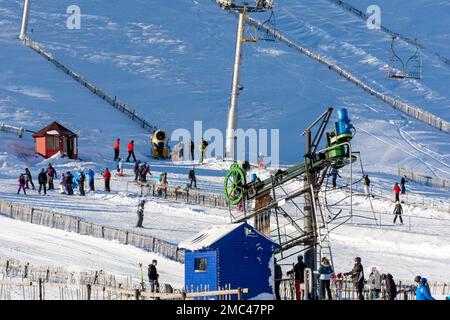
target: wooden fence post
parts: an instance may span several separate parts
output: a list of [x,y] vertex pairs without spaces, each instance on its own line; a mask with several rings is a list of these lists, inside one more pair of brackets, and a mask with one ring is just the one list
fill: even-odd
[[183,291],[181,293],[181,300],[186,300],[186,293],[187,292]]
[[92,289],[90,284],[87,284],[86,288],[87,290],[87,300],[91,300],[91,289]]
[[39,289],[39,300],[43,300],[43,283],[41,278],[40,277],[38,281]]

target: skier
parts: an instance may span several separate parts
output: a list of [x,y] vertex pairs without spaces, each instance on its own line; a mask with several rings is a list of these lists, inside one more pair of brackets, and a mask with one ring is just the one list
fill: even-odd
[[195,148],[194,143],[191,139],[189,144],[190,146],[190,150],[191,160],[194,160],[194,156]]
[[25,168],[26,184],[26,189],[29,189],[29,184],[31,184],[33,190],[35,190],[35,186],[32,180],[32,176],[30,170],[27,168]]
[[57,178],[57,174],[55,169],[53,168],[51,164],[49,164],[47,170],[48,181],[49,187],[48,185],[48,190],[54,190],[54,178]]
[[123,176],[123,162],[121,158],[118,158],[117,167],[117,175],[119,176]]
[[88,180],[90,191],[94,192],[95,190],[95,184],[94,186],[95,178],[95,174],[93,170],[91,169],[89,169],[87,173],[88,177]]
[[145,203],[146,202],[145,199],[141,199],[139,202],[137,212],[138,217],[138,221],[136,227],[139,228],[143,228],[144,211]]
[[356,290],[358,295],[358,299],[360,300],[364,300],[363,292],[364,284],[364,274],[363,267],[361,263],[361,258],[357,256],[354,260],[354,264],[353,269],[349,272],[343,274],[346,276],[351,276],[354,287]]
[[367,198],[370,197],[370,184],[371,182],[368,176],[369,175],[364,175],[364,188],[365,194]]
[[260,153],[258,159],[259,163],[259,167],[260,169],[264,169],[265,167],[264,161],[264,157],[262,153]]
[[106,192],[110,192],[110,182],[111,174],[108,168],[107,167],[103,173],[102,173],[104,180],[105,186],[105,190]]
[[388,273],[387,275],[385,274],[383,274],[381,278],[385,285],[386,292],[386,296],[387,300],[391,301],[395,300],[395,299],[397,295],[397,288],[392,275]]
[[403,213],[403,209],[401,203],[398,201],[397,200],[394,210],[395,217],[393,221],[394,225],[396,223],[397,217],[398,217],[401,223],[402,224],[403,224],[402,213]]
[[421,278],[420,281],[418,288],[417,286],[416,295],[416,300],[435,300],[432,296],[429,289],[427,279],[425,278]]
[[334,168],[333,168],[331,172],[332,180],[332,184],[333,188],[336,188],[337,184],[337,179],[339,176],[341,179],[341,175],[340,177],[339,173],[338,169]]
[[396,202],[400,201],[399,196],[400,198],[400,190],[401,190],[398,184],[399,183],[395,183],[394,187],[395,199]]
[[135,179],[133,180],[137,181],[139,177],[140,167],[140,160],[139,160],[134,164],[134,168],[133,170],[135,175]]
[[40,195],[43,188],[44,194],[45,196],[47,191],[46,185],[47,183],[47,175],[44,168],[42,168],[41,171],[38,176],[38,180],[39,186],[38,192]]
[[407,181],[405,176],[404,175],[401,179],[400,183],[401,193],[401,194],[405,194],[406,190],[405,184]]
[[283,275],[281,267],[277,262],[277,260],[278,259],[274,258],[274,272],[275,280],[274,278],[275,290],[275,296],[276,300],[281,300],[280,293],[280,287],[282,280]]
[[128,156],[126,162],[130,162],[130,158],[132,155],[133,159],[133,162],[136,162],[136,160],[134,152],[134,140],[131,140],[128,145]]
[[85,172],[81,171],[79,177],[79,191],[81,196],[85,196],[85,187],[84,189],[85,178],[86,178],[84,173]]
[[147,182],[147,174],[148,174],[152,175],[150,171],[150,167],[145,162],[144,165],[142,167],[140,175],[141,179],[141,182]]
[[61,194],[65,194],[67,190],[66,185],[66,177],[64,173],[62,173],[60,179],[60,192]]
[[18,195],[20,192],[20,190],[23,190],[23,192],[26,196],[25,184],[26,186],[26,179],[24,174],[21,174],[18,179],[19,187],[19,188],[17,192]]
[[115,140],[114,145],[114,161],[117,161],[119,157],[120,151],[120,140],[119,138]]
[[331,290],[330,286],[331,276],[334,272],[333,268],[330,263],[328,259],[326,257],[322,257],[320,266],[319,271],[320,277],[319,275],[320,287],[320,298],[321,300],[325,300],[325,289],[327,293],[328,300],[332,300]]
[[182,141],[181,140],[179,147],[179,160],[183,161],[184,159],[184,145]]
[[194,188],[197,188],[196,180],[195,169],[194,167],[189,171],[188,178],[190,182],[188,186],[190,188],[192,188],[192,183],[194,183]]
[[73,176],[69,170],[66,175],[66,187],[68,195],[73,195]]
[[157,264],[157,260],[152,260],[152,265],[151,263],[148,267],[148,275],[150,286],[150,291],[153,292],[159,292],[159,285],[158,281],[159,275],[157,272],[157,267],[156,269]]
[[379,298],[379,295],[381,291],[381,276],[379,272],[376,267],[373,267],[369,276],[368,282],[369,284],[370,292],[370,296],[372,300],[375,300]]
[[160,194],[161,196],[164,191],[164,196],[166,199],[167,195],[168,182],[167,179],[167,173],[162,173],[160,176],[160,182],[161,182],[159,194]]
[[200,155],[201,153],[200,163],[203,163],[205,152],[208,145],[208,142],[202,137],[201,143],[199,149],[200,147]]
[[304,279],[304,271],[307,267],[305,263],[303,261],[303,257],[304,256],[300,255],[298,257],[298,261],[294,266],[292,270],[287,272],[287,275],[291,275],[294,274],[295,284],[296,296],[296,300],[303,300],[304,298],[304,291],[303,287]]

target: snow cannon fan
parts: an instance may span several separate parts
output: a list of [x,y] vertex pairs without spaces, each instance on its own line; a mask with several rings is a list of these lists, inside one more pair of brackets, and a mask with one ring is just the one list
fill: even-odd
[[[328,149],[327,154],[327,158],[334,159],[346,157],[348,156],[348,145],[345,143],[349,143],[353,137],[355,129],[350,120],[348,116],[348,112],[346,108],[342,108],[337,111],[338,117],[338,121],[334,125],[334,131],[327,133],[327,145]],[[335,166],[338,166],[337,162]]]
[[246,174],[243,168],[237,164],[232,164],[229,171],[227,173],[224,181],[225,199],[228,205],[238,205],[244,199],[245,193],[246,178]]
[[167,144],[168,139],[168,135],[164,130],[160,129],[158,129],[158,130],[154,132],[151,138],[152,153],[152,157],[156,159],[164,159],[168,158],[170,151],[170,150]]

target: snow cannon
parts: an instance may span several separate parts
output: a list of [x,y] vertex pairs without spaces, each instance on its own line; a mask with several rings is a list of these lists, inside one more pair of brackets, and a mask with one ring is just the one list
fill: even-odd
[[155,159],[165,159],[169,157],[170,151],[168,144],[168,135],[164,130],[160,129],[157,129],[153,134],[151,138],[152,156]]
[[337,111],[338,121],[334,125],[334,132],[327,132],[327,146],[329,149],[327,153],[327,158],[335,158],[346,157],[348,152],[348,146],[343,143],[351,142],[350,141],[353,137],[355,128],[351,123],[349,118],[347,108],[342,108]]

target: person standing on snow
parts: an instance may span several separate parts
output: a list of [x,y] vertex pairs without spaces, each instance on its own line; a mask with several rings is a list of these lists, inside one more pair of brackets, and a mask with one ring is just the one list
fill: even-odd
[[335,168],[333,168],[331,172],[332,180],[332,184],[333,188],[336,188],[337,184],[337,178],[340,177],[341,179],[341,176],[339,174],[339,170]]
[[104,180],[105,186],[105,190],[106,192],[110,192],[110,182],[111,174],[108,168],[107,167],[103,173],[102,173]]
[[72,195],[74,194],[73,189],[73,176],[70,171],[68,171],[65,178],[66,182],[66,187],[68,195]]
[[195,157],[194,156],[195,150],[195,146],[193,141],[191,139],[189,145],[190,146],[190,150],[191,160],[193,161]]
[[21,174],[18,179],[19,188],[17,192],[18,195],[20,192],[20,190],[23,190],[23,192],[26,196],[25,185],[26,187],[26,178],[24,174]]
[[114,161],[117,161],[119,157],[120,151],[120,138],[119,138],[115,140],[114,145]]
[[64,173],[62,173],[60,179],[60,193],[62,194],[66,194],[67,192],[66,181],[66,177]]
[[287,272],[287,275],[291,275],[294,274],[295,285],[296,295],[296,300],[303,300],[304,298],[304,294],[305,294],[303,286],[304,280],[304,272],[307,267],[305,263],[303,261],[303,257],[304,256],[300,255],[298,257],[298,261],[294,266],[292,270]]
[[197,188],[196,180],[195,169],[194,167],[189,171],[188,178],[190,182],[188,186],[190,188],[192,188],[192,184],[194,183],[194,188]]
[[128,156],[126,162],[130,162],[130,158],[132,155],[133,159],[133,162],[136,162],[136,158],[134,152],[134,140],[131,140],[128,145]]
[[88,180],[90,191],[94,192],[95,190],[95,183],[94,185],[95,179],[95,174],[93,170],[91,169],[89,169],[87,173],[88,177]]
[[123,162],[121,158],[118,158],[117,167],[117,175],[119,176],[123,176]]
[[407,181],[404,175],[401,179],[400,183],[401,193],[401,194],[405,194],[406,193],[406,189],[405,184]]
[[138,217],[138,221],[136,227],[139,228],[143,228],[144,211],[145,203],[146,202],[145,199],[141,199],[139,202],[137,212]]
[[373,267],[369,276],[368,283],[369,283],[370,295],[371,300],[374,300],[379,299],[380,294],[381,290],[381,277],[380,273],[377,269],[376,267]]
[[55,169],[53,168],[51,164],[49,164],[47,169],[48,183],[48,190],[54,190],[54,178],[57,178],[57,174]]
[[150,285],[150,291],[153,292],[159,292],[159,286],[158,281],[159,275],[157,272],[157,267],[156,269],[157,264],[157,260],[153,260],[151,264],[148,267],[148,277]]
[[320,287],[320,298],[321,300],[325,300],[325,291],[327,292],[327,296],[328,300],[332,300],[331,287],[330,289],[331,275],[335,273],[334,272],[333,268],[330,263],[328,259],[326,257],[322,257],[320,266],[319,271],[320,277],[319,275]]
[[204,157],[206,151],[207,145],[208,147],[208,142],[202,137],[201,143],[199,149],[200,147],[200,155],[201,153],[200,163],[203,163]]
[[370,197],[370,184],[371,182],[368,176],[369,175],[364,175],[364,188],[365,194],[367,198]]
[[182,141],[181,140],[179,147],[179,160],[183,161],[184,159],[184,145]]
[[140,169],[140,160],[139,160],[134,164],[134,168],[133,170],[135,175],[135,179],[133,180],[138,181]]
[[394,187],[395,201],[398,202],[400,201],[400,192],[401,190],[398,184],[399,183],[395,183]]
[[381,279],[384,283],[386,291],[386,296],[387,300],[391,301],[395,300],[395,299],[397,295],[397,288],[392,275],[388,273],[387,275],[385,274],[382,275]]
[[45,195],[46,195],[47,187],[46,189],[47,179],[47,175],[44,168],[42,168],[41,171],[38,176],[38,180],[39,186],[38,192],[40,195],[43,188],[44,194]]
[[419,285],[416,291],[416,300],[435,300],[432,296],[430,290],[428,282],[426,278],[421,278],[419,284]]
[[403,209],[401,203],[398,201],[397,200],[394,210],[395,217],[393,221],[394,225],[395,224],[398,217],[400,221],[402,225],[403,223],[402,215],[403,213]]
[[80,194],[81,196],[85,196],[85,187],[84,189],[85,178],[86,178],[84,173],[85,172],[81,171],[79,177],[79,188]]
[[275,296],[276,300],[281,300],[280,293],[280,287],[282,280],[283,275],[281,267],[277,262],[276,258],[274,258],[274,272],[275,280],[274,278],[275,290]]
[[25,168],[26,184],[26,189],[29,189],[29,184],[31,184],[33,190],[35,190],[35,186],[32,180],[32,176],[30,170],[27,168]]
[[358,295],[358,299],[360,300],[364,300],[363,292],[364,286],[364,275],[363,266],[361,262],[361,258],[357,256],[354,260],[354,264],[353,269],[349,272],[343,274],[346,276],[351,276],[354,288],[356,289]]

